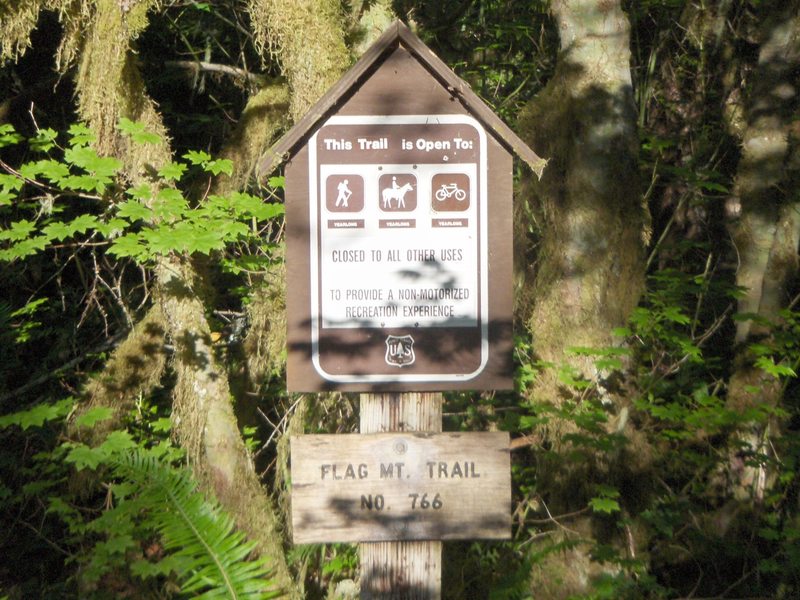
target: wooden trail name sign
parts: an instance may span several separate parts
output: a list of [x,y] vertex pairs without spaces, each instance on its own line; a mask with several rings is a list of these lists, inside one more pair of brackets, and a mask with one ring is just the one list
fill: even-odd
[[510,534],[510,486],[509,437],[507,433],[403,433],[299,436],[291,438],[292,474],[292,517],[295,543],[350,542],[408,540],[507,539]]

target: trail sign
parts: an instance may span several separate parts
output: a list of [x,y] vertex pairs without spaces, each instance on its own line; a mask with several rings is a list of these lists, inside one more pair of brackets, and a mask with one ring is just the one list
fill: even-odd
[[545,164],[504,123],[403,24],[398,20],[297,124],[271,149],[259,167],[263,176],[285,160],[287,243],[288,386],[289,391],[362,390],[360,435],[292,437],[292,514],[295,543],[359,541],[362,598],[440,598],[441,539],[502,539],[510,537],[510,475],[508,434],[502,433],[441,434],[442,394],[402,392],[511,388],[512,384],[511,205],[511,152],[517,154],[540,176]]
[[[311,357],[316,371],[331,383],[362,384],[387,382],[424,384],[463,381],[480,374],[487,364],[489,348],[486,133],[478,121],[466,115],[395,115],[379,116],[330,117],[309,142],[309,209],[311,236]],[[359,344],[361,352],[341,352],[343,344]]]
[[261,168],[265,172],[286,156],[288,368],[287,385],[290,391],[395,391],[473,389],[506,389],[512,387],[512,276],[511,151],[518,153],[537,171],[544,164],[507,126],[406,27],[398,21],[276,146]]
[[422,540],[505,539],[509,537],[511,496],[508,434],[504,432],[488,433],[410,433],[404,432],[361,435],[305,435],[291,438],[293,536],[295,543],[355,542],[393,540]]

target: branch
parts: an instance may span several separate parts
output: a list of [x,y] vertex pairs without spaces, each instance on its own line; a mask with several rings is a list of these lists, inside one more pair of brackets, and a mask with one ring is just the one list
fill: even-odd
[[244,79],[253,84],[260,87],[268,83],[269,78],[264,75],[252,73],[246,70],[236,67],[203,61],[165,61],[166,66],[183,68],[197,72],[201,71],[222,73],[237,78]]
[[97,346],[88,350],[77,357],[14,390],[0,396],[0,405],[11,399],[21,395],[30,390],[46,382],[51,379],[59,376],[67,370],[79,364],[84,360],[91,355],[108,350],[114,347],[130,332],[126,330],[121,332]]

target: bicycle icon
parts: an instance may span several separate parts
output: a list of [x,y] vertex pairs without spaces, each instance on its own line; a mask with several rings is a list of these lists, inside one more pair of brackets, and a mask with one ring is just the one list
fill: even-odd
[[457,201],[461,202],[466,199],[466,191],[458,187],[457,183],[450,183],[448,184],[442,184],[435,193],[435,197],[438,201],[442,202],[454,196]]

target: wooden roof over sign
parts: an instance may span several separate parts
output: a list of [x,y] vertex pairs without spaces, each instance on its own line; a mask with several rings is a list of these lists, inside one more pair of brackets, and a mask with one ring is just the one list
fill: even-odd
[[400,45],[405,49],[454,97],[497,138],[500,143],[523,160],[540,178],[547,161],[540,157],[495,114],[472,90],[467,83],[460,78],[440,59],[401,21],[396,20],[343,77],[275,144],[265,154],[260,161],[258,171],[263,176],[268,174],[296,150],[321,125],[324,120],[336,112],[338,107],[355,91],[362,82],[372,76],[376,67],[393,51]]

